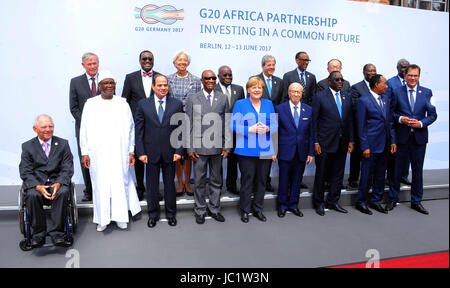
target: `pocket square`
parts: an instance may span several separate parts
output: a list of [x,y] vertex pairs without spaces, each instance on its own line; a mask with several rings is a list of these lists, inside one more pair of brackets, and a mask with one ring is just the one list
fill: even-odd
[[302,118],[302,120],[308,120],[310,118]]

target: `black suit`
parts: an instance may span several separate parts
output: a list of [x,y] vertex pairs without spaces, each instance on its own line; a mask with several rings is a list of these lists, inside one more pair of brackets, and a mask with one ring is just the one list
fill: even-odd
[[[237,159],[234,153],[234,149],[230,149],[230,152],[227,159],[227,169],[226,184],[227,190],[232,191],[236,191],[236,183],[238,174],[237,171]],[[229,103],[230,111],[233,111],[234,105],[237,100],[245,99],[245,95],[243,87],[235,84],[231,84],[231,95]],[[217,84],[214,90],[215,91],[223,93],[221,86]],[[233,132],[233,148],[236,144],[236,136]]]
[[[302,102],[306,104],[311,105],[313,96],[316,94],[316,86],[317,84],[315,75],[307,71],[305,71],[305,78],[306,80],[305,87],[303,87]],[[288,91],[289,85],[295,82],[300,83],[300,80],[297,68],[292,71],[288,72],[284,74],[283,79],[285,86],[285,101],[289,100]]]
[[[145,92],[142,79],[142,70],[139,70],[126,75],[125,79],[122,93],[122,97],[126,98],[132,112],[134,120],[136,120],[135,115],[137,106],[139,101],[146,98]],[[139,198],[142,199],[145,190],[144,181],[144,174],[145,172],[144,163],[140,161],[136,161],[135,166],[135,170],[137,186],[137,190]],[[153,78],[160,73],[153,71]],[[150,96],[154,95],[154,91],[150,88]]]
[[361,163],[362,157],[361,159],[362,152],[360,148],[359,138],[358,135],[356,122],[357,124],[357,103],[359,98],[363,95],[370,93],[369,88],[364,80],[363,80],[351,86],[350,93],[352,101],[353,109],[354,131],[355,145],[354,150],[351,154],[350,159],[350,170],[349,175],[348,182],[358,181],[360,174],[361,167]]
[[342,118],[339,114],[336,103],[335,98],[330,89],[326,89],[316,94],[313,100],[313,125],[314,143],[318,143],[321,146],[322,154],[316,156],[316,169],[313,193],[313,199],[315,207],[324,204],[324,183],[327,170],[329,173],[330,192],[328,194],[326,202],[332,205],[338,202],[340,195],[341,186],[345,168],[346,155],[349,142],[353,142],[353,120],[352,105],[350,96],[341,90],[340,101],[342,105]]
[[286,101],[285,96],[285,86],[284,81],[280,78],[273,75],[272,74],[271,80],[272,78],[271,89],[272,89],[271,96],[269,96],[269,93],[266,80],[265,81],[264,75],[262,72],[261,74],[253,76],[254,77],[258,77],[263,80],[265,84],[262,97],[263,98],[271,100],[274,106],[275,107],[285,101]]
[[147,201],[149,217],[155,219],[159,219],[160,214],[159,197],[159,181],[160,169],[162,169],[164,188],[165,212],[167,218],[174,217],[176,213],[176,193],[174,184],[175,170],[175,163],[172,158],[174,154],[182,155],[183,147],[173,148],[170,140],[172,132],[180,125],[170,125],[171,116],[177,113],[183,113],[183,105],[181,101],[172,97],[166,97],[166,104],[162,124],[159,120],[158,113],[155,104],[155,96],[151,96],[138,102],[135,117],[135,128],[136,158],[147,154],[148,160],[146,172],[147,186]]
[[[89,171],[90,170],[84,167],[81,162],[82,157],[80,147],[79,136],[80,130],[81,118],[85,102],[92,97],[92,92],[87,78],[87,74],[83,74],[71,79],[70,86],[70,91],[69,95],[70,99],[70,110],[75,120],[75,126],[79,158],[84,182],[86,187],[85,194],[92,196],[92,186]],[[100,92],[97,87],[97,96]]]
[[[24,200],[31,215],[32,236],[37,236],[44,237],[47,231],[45,213],[42,206],[51,204],[51,209],[52,225],[48,231],[51,236],[60,235],[64,234],[64,229],[68,200],[70,191],[69,186],[74,172],[73,163],[73,157],[67,140],[54,136],[53,135],[51,143],[50,153],[48,159],[37,137],[34,138],[22,144],[22,148],[21,161],[19,165],[20,176],[23,181],[24,196]],[[34,188],[38,185],[51,185],[55,183],[60,183],[61,187],[58,191],[54,200],[47,200]],[[53,193],[51,189],[47,189],[48,193]]]

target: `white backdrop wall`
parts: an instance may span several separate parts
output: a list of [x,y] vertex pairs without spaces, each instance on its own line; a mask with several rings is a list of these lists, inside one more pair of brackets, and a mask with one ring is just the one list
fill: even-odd
[[[2,68],[0,72],[0,118],[2,137],[0,152],[0,185],[16,185],[21,183],[18,171],[22,143],[35,136],[32,128],[34,117],[45,112],[53,117],[55,124],[55,135],[68,139],[76,160],[77,153],[73,118],[69,109],[69,83],[71,78],[82,74],[81,55],[88,51],[99,54],[100,68],[112,70],[117,82],[117,95],[121,95],[125,75],[139,69],[138,56],[142,50],[151,50],[155,58],[154,70],[167,74],[175,73],[171,59],[177,50],[185,50],[191,54],[193,60],[188,70],[198,76],[206,69],[217,70],[223,63],[233,68],[234,82],[244,86],[248,77],[261,72],[261,57],[267,53],[277,58],[276,76],[282,77],[284,73],[295,68],[295,52],[306,51],[312,60],[308,68],[320,80],[327,76],[326,65],[331,58],[339,58],[343,63],[343,76],[353,84],[362,80],[362,66],[367,63],[375,64],[378,72],[389,78],[396,75],[396,61],[403,57],[422,67],[421,84],[433,90],[433,101],[437,108],[438,120],[429,128],[430,136],[424,169],[449,169],[448,113],[449,109],[449,13],[337,0],[296,1],[278,0],[275,7],[270,0],[251,1],[231,0],[226,1],[124,0],[117,1],[97,0],[51,0],[31,1],[0,1],[0,53]],[[173,6],[168,10],[178,10],[178,20],[172,24],[147,24],[140,15],[140,10],[150,4],[160,7],[166,5]],[[75,183],[82,183],[79,163],[75,160]],[[305,173],[312,174],[315,168],[309,167]]]

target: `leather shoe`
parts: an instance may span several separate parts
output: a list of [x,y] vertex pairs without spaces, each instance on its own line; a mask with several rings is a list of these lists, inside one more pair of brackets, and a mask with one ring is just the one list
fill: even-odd
[[397,205],[398,204],[391,201],[390,201],[388,202],[387,203],[385,207],[385,210],[390,211],[394,209]]
[[415,210],[420,213],[427,215],[430,213],[423,207],[421,203],[417,204],[411,204],[411,208]]
[[65,242],[64,236],[62,235],[57,235],[53,237],[52,236],[52,241],[55,246],[64,246]]
[[308,189],[308,186],[302,182],[301,184],[300,182],[300,188],[303,189]]
[[157,218],[149,218],[147,225],[150,229],[151,228],[155,227],[159,219]]
[[279,208],[277,213],[278,217],[282,218],[285,217],[286,213],[286,210]]
[[208,208],[207,211],[208,216],[210,216],[214,219],[219,222],[225,222],[225,218],[224,217],[220,212],[216,213],[212,213]]
[[175,217],[168,217],[168,224],[171,226],[175,226],[177,225],[177,221]]
[[366,205],[360,205],[358,204],[354,207],[358,210],[363,213],[368,215],[372,215],[373,214],[371,210],[368,209]]
[[289,209],[287,210],[293,213],[293,214],[299,217],[303,217],[303,213],[297,208],[293,209]]
[[406,178],[402,178],[400,181],[401,183],[406,185],[410,186],[413,184]]
[[267,219],[263,214],[261,211],[257,211],[259,212],[254,212],[253,215],[254,216],[259,220],[263,222],[266,222],[267,220]]
[[318,205],[315,210],[318,215],[323,216],[325,215],[324,206],[323,204],[319,205]]
[[205,222],[205,215],[203,214],[201,215],[195,214],[196,222],[198,224],[204,224]]
[[369,207],[381,213],[386,214],[389,212],[383,207],[379,204],[375,205],[373,204],[369,204]]
[[44,237],[36,236],[37,237],[33,237],[31,243],[32,248],[38,248],[44,245],[45,243],[45,239]]
[[358,187],[358,182],[356,181],[349,181],[349,187],[353,189],[357,189]]
[[342,207],[337,203],[333,204],[326,204],[326,208],[334,210],[341,213],[348,213],[348,211]]
[[241,221],[245,223],[248,223],[249,221],[249,214],[245,212],[241,212]]

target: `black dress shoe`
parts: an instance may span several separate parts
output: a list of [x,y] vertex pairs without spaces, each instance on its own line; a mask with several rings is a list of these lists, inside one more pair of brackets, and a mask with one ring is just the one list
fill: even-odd
[[270,192],[274,192],[274,189],[269,181],[268,183],[267,181],[266,186],[266,191]]
[[354,207],[358,210],[363,213],[368,215],[372,215],[373,214],[372,211],[367,208],[367,206],[363,205],[365,206],[361,205],[358,204]]
[[267,220],[267,219],[263,214],[261,211],[257,211],[259,212],[254,212],[253,215],[254,216],[259,220],[263,222],[266,222]]
[[203,214],[201,215],[195,214],[196,222],[198,224],[204,224],[205,222],[205,215]]
[[150,229],[151,228],[155,227],[159,219],[157,218],[149,218],[147,225]]
[[388,202],[387,203],[385,207],[385,210],[390,211],[394,209],[397,205],[398,204],[391,201],[390,201]]
[[347,185],[341,184],[341,189],[343,190],[345,190],[349,187]]
[[406,185],[410,186],[413,184],[406,178],[402,178],[400,181],[401,183]]
[[323,204],[319,205],[318,205],[315,210],[318,215],[323,216],[325,215],[324,206]]
[[356,181],[349,181],[349,187],[353,189],[357,189],[358,187],[358,182]]
[[168,224],[171,226],[175,226],[177,225],[177,221],[175,217],[168,217]]
[[370,204],[369,203],[369,207],[381,213],[386,214],[388,213],[388,210],[387,210],[379,204],[376,205]]
[[51,236],[52,241],[55,246],[64,246],[65,244],[65,240],[63,235],[56,235],[52,237]]
[[303,189],[308,189],[308,186],[302,182],[301,184],[300,182],[300,188]]
[[286,210],[282,209],[278,209],[277,215],[279,215],[277,216],[281,218],[285,217],[286,213]]
[[36,236],[32,238],[31,245],[32,248],[37,248],[42,247],[45,243],[45,237]]
[[176,192],[176,197],[182,197],[184,195],[184,191],[180,191],[182,192]]
[[245,212],[241,212],[241,221],[245,223],[248,223],[249,221],[249,214]]
[[297,208],[293,209],[289,209],[287,210],[293,213],[293,214],[299,217],[303,217],[303,213]]
[[224,217],[220,212],[216,213],[212,213],[208,208],[207,211],[208,216],[210,216],[214,219],[219,222],[225,222],[225,218]]
[[326,204],[326,208],[334,210],[341,213],[348,213],[348,211],[342,207],[337,203],[333,204]]
[[415,210],[420,213],[427,215],[430,213],[423,207],[421,203],[417,204],[411,204],[411,208]]

